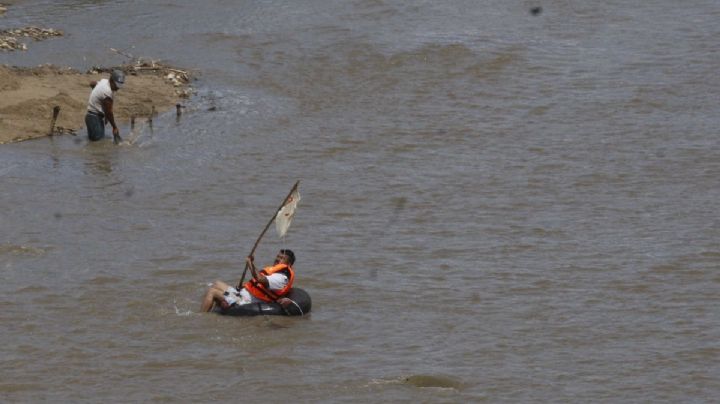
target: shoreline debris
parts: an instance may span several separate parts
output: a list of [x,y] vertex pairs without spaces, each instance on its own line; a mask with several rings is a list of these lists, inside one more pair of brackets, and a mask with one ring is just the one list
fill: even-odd
[[[175,88],[176,95],[182,98],[188,98],[192,95],[194,91],[189,84],[192,75],[187,71],[170,67],[156,60],[152,60],[147,61],[139,57],[135,57],[131,54],[118,50],[114,48],[110,48],[111,51],[132,60],[132,63],[121,66],[121,69],[127,74],[135,75],[147,73],[161,74],[168,83],[172,84]],[[96,73],[105,73],[111,70],[95,67],[89,72]]]
[[0,50],[6,51],[27,50],[27,45],[19,40],[26,38],[30,38],[36,41],[41,41],[53,37],[62,36],[64,35],[62,31],[51,28],[41,28],[33,26],[28,26],[23,28],[8,29],[0,30]]

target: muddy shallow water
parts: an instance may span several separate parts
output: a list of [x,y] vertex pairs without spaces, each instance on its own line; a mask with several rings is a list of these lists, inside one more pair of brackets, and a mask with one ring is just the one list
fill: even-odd
[[[719,393],[719,357],[720,157],[716,39],[720,6],[713,2],[630,4],[626,2],[545,2],[539,16],[530,15],[531,2],[303,2],[176,2],[28,1],[15,4],[0,21],[9,27],[31,24],[62,29],[66,36],[32,44],[26,53],[0,54],[0,63],[28,65],[50,62],[82,69],[124,61],[111,47],[197,71],[196,91],[178,121],[172,112],[136,125],[134,145],[121,148],[68,135],[0,147],[0,321],[0,392],[7,401],[213,401],[390,402],[708,401]],[[230,318],[197,313],[207,283],[219,279],[235,283],[242,273],[243,260],[276,206],[298,178],[303,200],[286,240],[267,235],[256,254],[263,264],[282,246],[297,252],[297,283],[313,296],[313,313],[305,318]]]

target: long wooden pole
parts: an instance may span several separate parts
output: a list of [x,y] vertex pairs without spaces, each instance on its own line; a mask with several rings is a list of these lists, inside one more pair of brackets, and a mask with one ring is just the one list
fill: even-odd
[[[279,211],[284,207],[288,200],[299,185],[300,179],[294,185],[279,207],[277,209],[269,221],[260,235],[257,239],[249,255],[251,256],[253,255],[261,240],[275,219]],[[241,288],[249,266],[247,262],[242,276],[238,284],[237,289]]]

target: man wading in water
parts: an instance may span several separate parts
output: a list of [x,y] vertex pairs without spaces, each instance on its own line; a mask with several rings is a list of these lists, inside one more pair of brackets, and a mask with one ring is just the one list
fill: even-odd
[[208,290],[203,300],[201,307],[201,312],[210,312],[216,303],[224,309],[237,305],[267,302],[277,302],[284,306],[291,304],[291,300],[284,297],[292,287],[294,276],[293,265],[295,261],[295,254],[290,249],[281,249],[276,257],[273,266],[267,267],[258,272],[254,264],[254,257],[251,255],[246,258],[253,277],[250,281],[246,282],[239,291],[235,288],[221,281],[214,282]]
[[105,134],[105,125],[108,121],[111,125],[115,144],[119,144],[122,140],[119,134],[119,130],[115,122],[113,111],[113,97],[114,93],[121,88],[125,81],[125,76],[122,71],[117,69],[112,71],[109,79],[102,79],[98,82],[91,82],[92,91],[89,98],[87,113],[85,119],[89,141],[97,141],[102,139]]

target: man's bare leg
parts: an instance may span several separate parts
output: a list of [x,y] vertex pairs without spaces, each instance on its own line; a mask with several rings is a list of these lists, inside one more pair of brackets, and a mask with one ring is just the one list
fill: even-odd
[[211,285],[206,294],[201,305],[201,312],[208,312],[212,310],[215,301],[221,301],[224,299],[224,295],[225,291],[229,288],[229,285],[221,281],[216,281]]

